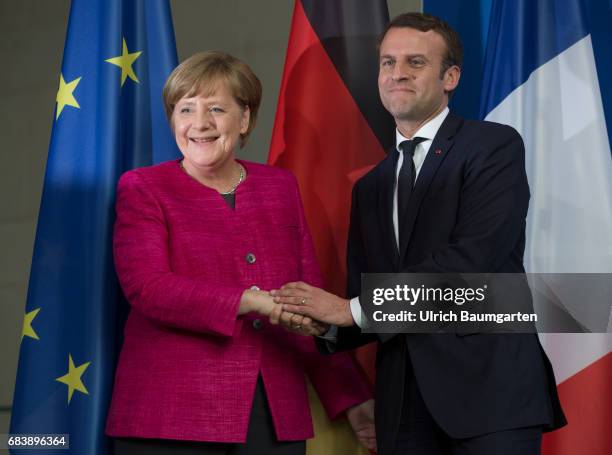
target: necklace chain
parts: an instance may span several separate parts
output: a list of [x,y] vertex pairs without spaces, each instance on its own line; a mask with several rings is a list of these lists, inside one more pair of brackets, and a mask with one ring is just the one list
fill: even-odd
[[244,169],[242,165],[239,165],[240,169],[240,172],[238,182],[229,190],[225,192],[220,192],[221,195],[229,195],[235,193],[237,187],[241,184],[244,179]]
[[[236,190],[239,185],[243,182],[245,175],[243,166],[239,164],[240,171],[239,178],[237,182],[230,190],[223,192],[219,192],[219,194],[224,195],[229,195],[235,193]],[[179,165],[183,171],[189,175],[186,170],[183,164],[183,160],[179,161]]]

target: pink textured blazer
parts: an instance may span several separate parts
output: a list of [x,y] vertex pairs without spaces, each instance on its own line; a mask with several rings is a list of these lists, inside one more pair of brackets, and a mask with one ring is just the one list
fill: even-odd
[[219,194],[197,182],[183,172],[176,160],[154,166],[130,171],[123,175],[118,185],[117,214],[114,237],[115,263],[120,282],[131,308],[125,329],[125,338],[118,365],[106,431],[111,436],[155,438],[221,442],[244,442],[257,378],[261,373],[278,440],[303,440],[313,436],[305,379],[307,373],[329,416],[333,418],[347,408],[370,398],[369,391],[348,355],[322,356],[317,352],[312,338],[292,334],[253,313],[237,316],[242,291],[254,286],[266,291],[290,281],[301,280],[320,286],[322,281],[305,219],[295,178],[289,172],[260,164],[241,161],[247,170],[247,178],[237,189],[235,210],[230,209]]

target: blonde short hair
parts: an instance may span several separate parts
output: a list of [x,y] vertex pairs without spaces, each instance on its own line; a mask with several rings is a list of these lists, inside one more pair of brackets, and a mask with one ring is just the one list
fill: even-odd
[[172,113],[178,101],[185,96],[193,96],[201,92],[204,96],[212,96],[219,82],[225,83],[237,103],[244,108],[248,107],[250,111],[249,125],[246,132],[241,135],[241,148],[245,145],[248,137],[255,126],[257,115],[261,101],[262,91],[261,83],[248,65],[240,60],[226,53],[218,51],[208,51],[194,54],[175,68],[168,78],[163,89],[163,99],[165,111],[168,119],[172,126]]

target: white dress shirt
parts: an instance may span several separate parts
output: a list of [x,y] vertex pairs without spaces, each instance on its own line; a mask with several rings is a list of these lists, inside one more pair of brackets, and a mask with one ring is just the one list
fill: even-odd
[[[399,157],[396,168],[393,198],[393,225],[396,245],[400,246],[399,237],[398,208],[397,183],[399,174],[404,158],[403,153],[399,146],[403,141],[411,139],[415,137],[420,137],[425,139],[416,146],[413,158],[416,176],[415,184],[423,164],[435,137],[439,129],[449,112],[448,107],[445,107],[440,113],[419,128],[415,133],[412,138],[406,138],[396,128],[396,148],[399,153]],[[358,296],[350,300],[350,310],[356,325],[364,329],[367,325],[367,321],[363,315]]]

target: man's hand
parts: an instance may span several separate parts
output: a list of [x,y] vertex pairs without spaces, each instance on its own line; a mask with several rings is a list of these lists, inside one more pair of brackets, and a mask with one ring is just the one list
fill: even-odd
[[363,446],[370,450],[376,450],[376,438],[374,420],[374,400],[369,400],[346,410],[347,418],[357,438]]
[[342,327],[350,326],[354,324],[350,308],[349,301],[303,282],[294,282],[285,284],[280,290],[269,291],[276,303],[282,304],[282,310],[296,314],[306,316],[313,320]]
[[288,330],[292,332],[307,336],[319,336],[325,333],[329,329],[329,325],[315,321],[306,316],[291,313],[283,310],[281,304],[277,304],[268,317],[271,324],[275,325],[279,324]]

